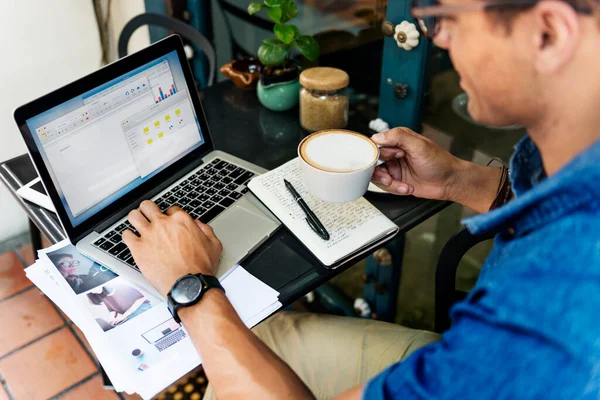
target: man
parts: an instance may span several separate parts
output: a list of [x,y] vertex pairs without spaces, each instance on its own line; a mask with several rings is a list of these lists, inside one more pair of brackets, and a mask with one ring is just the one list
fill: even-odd
[[[515,198],[497,210],[487,213],[496,198],[500,177],[499,169],[481,167],[455,158],[427,139],[401,128],[375,135],[372,140],[383,146],[382,155],[388,162],[374,173],[373,181],[392,193],[455,201],[482,213],[466,222],[473,232],[491,231],[497,234],[495,245],[471,294],[452,309],[452,328],[440,338],[382,322],[319,316],[277,315],[256,330],[271,349],[244,327],[221,290],[208,290],[199,303],[178,313],[203,357],[204,367],[217,398],[330,398],[338,395],[340,399],[485,398],[504,399],[527,398],[598,398],[600,394],[600,295],[600,78],[600,27],[595,0],[572,3],[556,0],[516,1],[464,0],[442,0],[438,7],[414,9],[415,15],[426,17],[422,29],[435,38],[437,45],[448,49],[469,98],[469,111],[475,119],[491,125],[526,125],[529,134],[517,146],[511,164],[511,179]],[[222,246],[209,226],[195,222],[180,210],[170,210],[163,216],[152,202],[145,202],[128,217],[142,237],[125,232],[123,236],[144,274],[162,293],[167,293],[176,279],[187,273],[214,273]]]

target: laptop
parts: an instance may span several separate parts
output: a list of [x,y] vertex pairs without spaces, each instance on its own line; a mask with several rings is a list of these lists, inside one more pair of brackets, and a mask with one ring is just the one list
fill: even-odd
[[161,352],[183,339],[187,336],[184,330],[182,329],[180,324],[173,319],[170,319],[142,334],[142,337],[150,344],[154,345],[157,350]]
[[136,53],[119,60],[91,74],[16,109],[14,115],[36,169],[53,204],[63,228],[71,242],[85,255],[130,280],[156,293],[143,277],[122,238],[122,231],[129,229],[137,233],[127,219],[127,214],[145,199],[153,199],[163,212],[176,204],[196,219],[211,225],[225,248],[218,269],[218,277],[248,255],[278,229],[280,222],[248,190],[247,183],[254,176],[267,170],[214,148],[180,36],[172,35]]

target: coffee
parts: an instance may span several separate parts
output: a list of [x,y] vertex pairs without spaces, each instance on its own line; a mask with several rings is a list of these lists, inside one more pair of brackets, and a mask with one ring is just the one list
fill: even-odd
[[378,158],[378,148],[371,140],[366,137],[354,132],[343,130],[325,130],[311,135],[304,140],[301,145],[299,150],[301,156],[309,165],[322,170],[332,172],[348,172],[357,171],[371,166]]
[[330,129],[315,133],[306,137],[299,145],[298,149],[299,161],[302,172],[304,185],[311,194],[325,201],[334,202],[346,202],[355,200],[365,193],[379,157],[379,149],[370,139],[355,132],[339,129]]

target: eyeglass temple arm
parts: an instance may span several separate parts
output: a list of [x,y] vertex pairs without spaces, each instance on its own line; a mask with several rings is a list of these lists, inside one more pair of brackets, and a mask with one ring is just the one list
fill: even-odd
[[[412,16],[416,18],[441,17],[454,14],[454,13],[478,11],[500,6],[531,6],[543,0],[495,0],[497,1],[478,2],[465,4],[447,5],[439,5],[420,7],[416,6],[411,9]],[[593,10],[588,7],[571,4],[575,11],[584,14],[592,14]]]
[[455,13],[464,12],[475,11],[482,10],[486,8],[487,3],[479,2],[474,3],[470,3],[461,5],[442,5],[419,7],[413,7],[411,10],[412,15],[416,18],[438,17],[443,16],[451,15]]

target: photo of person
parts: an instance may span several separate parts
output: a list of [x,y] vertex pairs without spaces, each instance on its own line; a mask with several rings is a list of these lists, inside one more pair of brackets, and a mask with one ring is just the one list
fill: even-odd
[[138,289],[128,284],[117,281],[93,289],[89,292],[81,296],[84,300],[87,308],[100,326],[105,332],[134,318],[152,308],[150,297],[145,295]]
[[105,283],[117,277],[115,273],[105,267],[82,255],[74,246],[71,245],[46,254],[51,261],[76,294],[80,294]]

